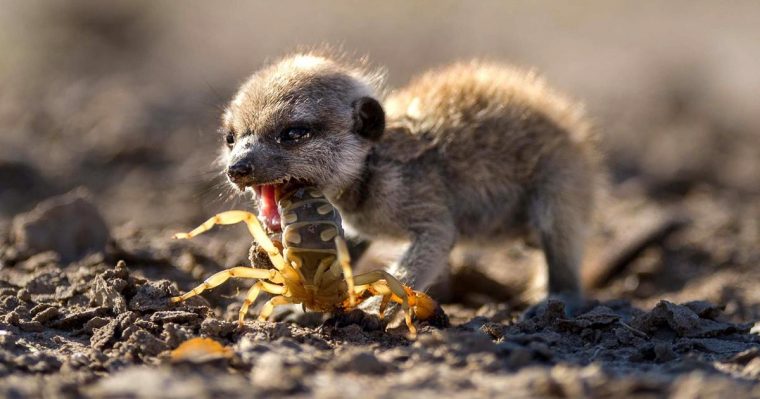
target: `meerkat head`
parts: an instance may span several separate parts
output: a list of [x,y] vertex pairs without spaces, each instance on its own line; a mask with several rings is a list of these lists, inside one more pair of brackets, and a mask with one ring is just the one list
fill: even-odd
[[315,185],[328,195],[336,195],[360,178],[366,157],[374,141],[379,139],[385,129],[385,115],[382,107],[375,97],[375,92],[381,80],[381,75],[368,73],[364,69],[345,66],[328,58],[307,54],[288,57],[257,72],[240,88],[223,114],[221,130],[225,146],[224,161],[229,181],[241,190],[252,189],[258,200],[260,217],[274,231],[280,229],[276,203],[277,197],[285,185]]

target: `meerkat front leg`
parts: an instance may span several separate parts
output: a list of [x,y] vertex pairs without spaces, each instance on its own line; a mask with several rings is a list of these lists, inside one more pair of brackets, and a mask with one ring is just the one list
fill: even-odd
[[[446,218],[436,218],[443,223],[432,226],[428,225],[428,230],[422,230],[414,236],[410,244],[401,259],[388,267],[388,272],[395,277],[403,284],[416,291],[424,292],[446,272],[449,266],[449,254],[455,242],[456,231],[453,225],[445,222]],[[399,309],[396,305],[386,309],[387,303],[383,304],[381,298],[375,297],[363,302],[362,308],[369,311],[379,312],[381,307],[386,316],[394,317]]]
[[389,272],[396,277],[404,284],[418,291],[425,291],[446,272],[448,267],[449,254],[454,245],[456,232],[454,224],[440,223],[439,225],[431,226],[413,236],[411,243],[399,262],[392,264],[389,268]]

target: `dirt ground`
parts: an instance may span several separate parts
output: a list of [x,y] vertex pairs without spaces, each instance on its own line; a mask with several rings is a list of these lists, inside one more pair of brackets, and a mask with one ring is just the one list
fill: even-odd
[[[230,255],[221,248],[213,249],[203,243],[186,244],[138,230],[115,230],[110,241],[99,240],[105,226],[84,192],[75,192],[42,203],[30,213],[17,217],[4,241],[0,274],[0,325],[2,392],[5,397],[47,396],[150,397],[159,392],[171,397],[265,396],[372,397],[500,396],[521,397],[720,397],[729,391],[737,397],[760,396],[760,324],[752,325],[760,316],[757,272],[753,272],[760,253],[756,245],[758,210],[735,210],[706,193],[688,199],[698,209],[715,208],[714,218],[697,216],[678,233],[659,234],[662,218],[653,218],[657,224],[608,238],[616,254],[627,251],[614,245],[643,247],[617,276],[614,272],[593,296],[607,299],[590,303],[576,318],[565,317],[562,303],[551,303],[536,317],[520,321],[521,304],[492,297],[491,286],[503,287],[497,294],[519,284],[493,277],[471,271],[472,265],[460,265],[453,284],[463,293],[454,303],[444,305],[452,326],[440,329],[420,323],[420,337],[409,341],[404,327],[388,328],[376,317],[359,311],[333,317],[296,311],[281,312],[274,322],[250,321],[240,330],[235,321],[242,284],[228,284],[180,306],[169,305],[168,298],[192,287],[204,276],[223,267],[220,260]],[[168,353],[188,338],[209,336],[233,350],[232,355],[171,360]],[[504,255],[500,269],[531,259],[529,253]],[[642,238],[667,237],[647,245]],[[91,253],[68,264],[60,261]],[[54,229],[64,237],[45,234]]]
[[[186,8],[142,2],[56,5],[13,1],[1,8],[0,72],[0,397],[53,397],[511,397],[760,398],[760,111],[757,107],[760,8],[750,2],[723,7],[707,2],[673,2],[655,7],[592,1],[581,7],[517,6],[498,3],[472,8],[448,2],[421,17],[422,4],[368,5],[360,10],[343,3],[328,11],[302,2],[268,7],[253,3],[232,11],[200,4]],[[221,106],[247,72],[296,45],[336,41],[388,67],[390,85],[402,84],[413,72],[454,59],[476,56],[508,60],[539,68],[555,84],[586,102],[600,130],[609,171],[582,276],[590,301],[576,317],[565,316],[561,302],[551,302],[534,318],[522,319],[523,311],[543,295],[541,254],[519,243],[495,248],[458,249],[452,257],[452,296],[442,305],[451,322],[445,329],[419,322],[419,338],[408,340],[405,329],[360,311],[342,315],[321,315],[283,308],[270,322],[255,322],[255,308],[243,329],[235,321],[247,282],[231,282],[178,306],[167,299],[191,288],[213,272],[246,263],[251,240],[243,227],[229,227],[186,242],[169,239],[222,209],[250,209],[249,201],[231,192],[213,163],[219,138],[213,133]],[[176,359],[171,351],[193,337],[210,337],[229,350]],[[361,263],[395,254],[397,247],[372,246]],[[277,22],[293,13],[312,22],[309,27]]]

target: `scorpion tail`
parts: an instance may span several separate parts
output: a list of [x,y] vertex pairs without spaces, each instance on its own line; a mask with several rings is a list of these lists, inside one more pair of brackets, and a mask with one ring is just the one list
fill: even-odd
[[443,328],[450,326],[449,320],[442,308],[433,298],[422,292],[409,289],[407,292],[410,299],[410,304],[417,319],[426,321],[432,326]]
[[426,294],[418,291],[413,291],[412,295],[410,295],[410,298],[415,298],[409,302],[413,302],[412,306],[416,317],[421,320],[426,320],[432,317],[436,311],[439,307],[438,303]]

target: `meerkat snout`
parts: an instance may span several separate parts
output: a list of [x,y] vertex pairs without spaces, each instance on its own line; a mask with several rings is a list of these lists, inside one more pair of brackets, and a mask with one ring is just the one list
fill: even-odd
[[253,170],[251,166],[246,162],[237,162],[232,164],[227,167],[226,174],[232,183],[238,186],[245,186],[246,180],[248,177],[252,175]]

